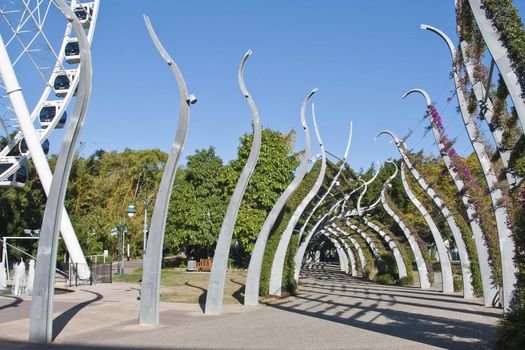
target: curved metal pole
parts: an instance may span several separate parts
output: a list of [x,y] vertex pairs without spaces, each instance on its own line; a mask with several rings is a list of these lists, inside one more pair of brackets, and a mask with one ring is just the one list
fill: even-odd
[[[441,211],[447,220],[455,241],[460,259],[463,284],[463,290],[464,296],[470,298],[474,297],[474,292],[472,282],[471,262],[464,242],[463,235],[458,226],[455,219],[444,205],[445,202],[433,200],[439,206],[439,202],[443,203],[443,209],[440,208]],[[429,121],[441,155],[448,170],[457,188],[459,194],[464,185],[464,184],[459,175],[453,168],[451,159],[446,150],[446,146],[443,142],[441,133],[436,126],[433,120]],[[403,97],[404,98],[410,94],[415,93],[421,94],[425,99],[429,115],[431,115],[432,109],[434,107],[427,92],[421,89],[412,89],[406,93]],[[469,207],[467,196],[461,196],[466,209]],[[478,225],[476,229],[482,230]],[[482,233],[479,230],[478,235]]]
[[226,275],[229,254],[233,231],[237,217],[239,207],[241,203],[246,187],[256,165],[261,146],[261,140],[262,132],[258,112],[252,97],[245,86],[244,79],[244,66],[248,57],[252,54],[249,50],[245,55],[240,65],[238,73],[238,79],[241,91],[246,98],[251,110],[252,114],[254,132],[253,141],[249,156],[244,168],[238,181],[228,206],[218,239],[216,247],[208,286],[205,310],[205,314],[216,314],[221,313],[224,294],[224,286]]
[[72,25],[77,35],[82,65],[80,72],[80,81],[75,105],[70,122],[63,141],[58,159],[56,164],[42,223],[36,263],[29,330],[29,338],[30,342],[47,343],[52,342],[53,320],[53,305],[56,261],[57,257],[59,233],[62,213],[71,168],[76,152],[76,146],[85,118],[91,94],[92,72],[91,52],[87,38],[80,22],[69,6],[62,0],[58,0],[58,4],[67,19]]
[[391,161],[387,161],[395,166],[395,170],[392,176],[386,180],[383,186],[381,193],[380,199],[383,207],[387,213],[397,224],[401,229],[408,241],[415,258],[416,265],[418,270],[420,283],[420,287],[423,289],[430,289],[430,284],[427,267],[419,246],[411,231],[408,228],[401,219],[388,204],[386,198],[386,192],[390,186],[390,182],[397,176],[398,172],[398,168],[396,164]]
[[323,202],[330,193],[332,189],[335,185],[346,164],[346,160],[349,152],[352,138],[352,123],[351,121],[348,139],[344,154],[338,171],[332,180],[327,190],[323,196],[319,200],[310,212],[300,230],[298,239],[300,243],[300,241],[305,229],[314,213]]
[[[464,66],[468,77],[472,84],[472,88],[478,101],[485,101],[485,105],[486,109],[482,117],[487,121],[489,128],[497,146],[495,151],[499,154],[508,183],[511,189],[517,185],[522,179],[516,176],[512,172],[508,171],[509,167],[509,163],[512,151],[505,146],[503,140],[504,136],[503,131],[500,127],[496,127],[493,122],[493,118],[494,106],[491,99],[487,96],[487,92],[483,83],[475,78],[474,75],[475,63],[471,60],[467,59],[467,55],[468,43],[464,41],[460,41],[460,46],[462,53]],[[429,29],[427,25],[424,29]]]
[[366,225],[382,237],[387,244],[393,255],[398,269],[399,277],[402,278],[407,276],[407,272],[405,264],[400,252],[395,241],[388,234],[382,230],[376,225],[368,221],[363,215],[365,211],[369,211],[376,207],[380,201],[380,197],[371,205],[365,208],[364,209],[361,205],[362,200],[368,189],[368,185],[372,183],[378,175],[379,171],[379,164],[378,169],[375,175],[370,180],[366,181],[361,180],[364,188],[360,195],[358,199],[357,206],[357,215],[361,217]]
[[[358,198],[357,205],[357,215],[361,216],[363,212],[363,208],[361,207],[361,203],[363,198],[367,191],[368,187],[377,177],[379,173],[379,161],[376,161],[376,171],[375,173],[370,180],[366,181],[365,181],[361,179],[360,180],[363,184],[363,190]],[[378,202],[376,200],[376,203],[372,204],[372,206],[376,206]]]
[[[511,98],[515,107],[522,127],[522,131],[525,130],[525,102],[523,98],[524,93],[518,81],[518,78],[512,67],[513,63],[509,57],[507,49],[502,44],[499,38],[500,36],[490,20],[486,16],[484,6],[480,0],[468,0],[476,22],[491,55],[494,60],[507,87]],[[512,272],[514,270],[512,266],[508,266]],[[505,295],[510,296],[506,291]]]
[[374,242],[368,235],[364,230],[362,230],[357,226],[352,223],[351,223],[349,219],[345,219],[345,224],[351,229],[359,234],[365,241],[369,247],[372,253],[376,259],[381,260],[381,257],[378,249]]
[[[476,218],[478,217],[475,207],[469,202],[469,198],[465,192],[465,185],[460,176],[454,168],[450,157],[447,151],[447,145],[444,145],[442,133],[435,124],[435,121],[430,117],[430,123],[432,128],[433,134],[444,162],[453,180],[465,208],[474,239],[478,256],[478,261],[480,268],[482,283],[484,300],[485,306],[491,306],[494,299],[498,292],[497,288],[491,283],[492,270],[490,266],[489,259],[488,249],[485,244],[484,235],[485,235],[479,222]],[[403,98],[412,93],[419,93],[425,98],[428,110],[430,115],[433,106],[427,92],[421,89],[412,89],[405,94]],[[463,265],[463,254],[467,254],[466,247],[463,241],[461,241],[461,249],[455,236],[454,236],[458,248],[458,252]],[[467,277],[463,276],[464,281]]]
[[[376,140],[381,134],[387,134],[391,136],[404,162],[420,186],[428,195],[436,205],[446,220],[452,232],[455,230],[460,231],[456,222],[449,209],[448,208],[437,194],[427,183],[412,164],[406,153],[404,143],[391,131],[383,131],[376,136]],[[453,292],[453,286],[452,279],[448,281],[449,277],[452,278],[452,275],[448,276],[448,268],[444,266],[444,287],[446,284],[447,288],[443,288],[444,291],[449,289]],[[438,241],[442,242],[442,237],[437,228],[433,229],[429,220],[427,223],[433,232],[434,239],[437,247]],[[463,281],[464,287],[466,283],[471,287],[467,289],[464,288],[464,297],[472,297],[471,279],[466,280]],[[418,208],[424,217],[431,218],[421,204]],[[449,263],[448,253],[443,244],[444,256]],[[468,268],[470,274],[470,264],[467,266],[461,266],[462,270]],[[402,167],[402,179],[404,179],[404,172]],[[412,197],[418,202],[415,196]],[[427,213],[427,217],[423,212],[423,211]],[[457,235],[461,237],[461,232]],[[439,236],[437,240],[435,238]],[[442,257],[440,254],[440,260]]]
[[[506,206],[501,204],[504,203],[504,195],[498,185],[498,178],[492,166],[488,152],[479,137],[480,132],[472,117],[468,111],[468,104],[460,82],[460,78],[456,68],[454,71],[454,80],[456,88],[456,94],[460,108],[464,124],[468,135],[480,164],[487,183],[496,221],[501,254],[503,287],[503,300],[504,310],[508,312],[510,305],[510,301],[515,287],[517,268],[514,263],[514,251],[515,247],[511,231],[509,227],[509,216]],[[424,29],[428,29],[435,33],[445,41],[454,60],[456,55],[456,51],[451,41],[445,33],[433,27],[425,26]],[[482,28],[475,14],[479,27],[483,34]],[[506,79],[505,81],[510,93],[511,89]],[[500,71],[503,77],[505,75],[505,71]],[[475,13],[471,0],[469,1]],[[519,106],[515,104],[517,112]],[[525,126],[522,120],[522,127]],[[521,100],[522,105],[525,101]]]
[[444,293],[453,293],[453,277],[449,255],[442,238],[441,234],[434,221],[426,209],[410,189],[405,173],[405,164],[401,163],[401,174],[403,187],[407,195],[411,201],[416,207],[424,219],[433,237],[435,242],[440,264],[442,277],[442,289]]
[[351,243],[356,251],[357,251],[361,267],[362,276],[364,276],[364,272],[366,267],[366,259],[362,249],[358,242],[353,238],[351,234],[345,231],[340,228],[334,223],[332,223],[331,227],[340,233],[348,239]]
[[308,205],[318,192],[322,184],[325,175],[326,167],[326,155],[323,143],[317,125],[314,106],[312,103],[312,112],[315,134],[321,150],[321,154],[322,158],[320,171],[315,183],[306,196],[297,207],[288,223],[286,228],[281,237],[273,259],[270,278],[270,287],[269,289],[270,295],[281,296],[282,279],[286,254],[293,231],[299,219]]
[[[272,209],[265,220],[257,238],[250,260],[247,275],[245,291],[244,305],[257,306],[259,301],[260,278],[265,249],[269,235],[279,215],[291,194],[295,191],[302,181],[307,171],[310,151],[308,146],[308,155],[304,155],[294,178],[276,202]],[[305,117],[305,112],[307,104],[310,99],[318,90],[314,88],[306,97],[302,103],[300,116],[305,138],[309,145],[310,136]]]
[[159,322],[160,280],[164,235],[169,203],[177,168],[186,140],[190,114],[190,104],[196,103],[196,99],[193,95],[189,95],[182,73],[162,45],[155,32],[148,17],[144,16],[145,23],[152,40],[160,54],[170,68],[176,79],[179,91],[179,119],[175,139],[165,166],[156,198],[150,226],[150,232],[147,243],[148,250],[144,257],[141,292],[139,324],[157,326]]
[[[332,214],[343,201],[344,200],[340,200],[334,204],[316,223],[310,230],[303,240],[300,244],[294,257],[294,279],[296,283],[298,283],[300,272],[302,265],[303,259],[306,252],[306,249],[310,241],[313,237],[318,231],[319,226]],[[331,221],[336,217],[334,217],[327,221]]]
[[333,237],[330,236],[325,230],[321,230],[321,234],[325,236],[329,240],[332,242],[336,249],[339,259],[341,273],[342,272],[349,274],[349,258],[347,254],[341,246],[339,242]]
[[399,250],[395,241],[385,232],[378,226],[370,222],[364,217],[362,217],[363,222],[370,228],[375,232],[380,235],[387,244],[391,251],[394,257],[398,271],[399,277],[402,278],[407,276],[406,266]]
[[[352,251],[350,247],[340,235],[335,231],[329,227],[325,228],[327,229],[325,230],[332,234],[327,236],[328,237],[334,236],[332,238],[337,242],[338,242],[341,248],[344,252],[349,260],[350,264],[350,268],[351,270],[350,272],[352,276],[357,277],[357,269],[355,256]],[[348,268],[348,259],[345,271],[347,273],[349,273]]]

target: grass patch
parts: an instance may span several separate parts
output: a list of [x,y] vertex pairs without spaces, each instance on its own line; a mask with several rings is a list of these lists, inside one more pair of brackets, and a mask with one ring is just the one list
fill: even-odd
[[[204,304],[206,299],[206,293],[208,285],[209,273],[186,272],[183,268],[168,268],[161,271],[161,294],[160,299],[161,301],[181,303],[197,303]],[[226,274],[224,304],[241,304],[244,299],[244,290],[247,271],[231,271]],[[140,283],[142,276],[142,267],[132,272],[123,276],[114,276],[114,282]]]

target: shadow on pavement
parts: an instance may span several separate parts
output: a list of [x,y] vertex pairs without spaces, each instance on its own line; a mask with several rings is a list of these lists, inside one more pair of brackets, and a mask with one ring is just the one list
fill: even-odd
[[19,297],[16,296],[2,295],[2,297],[14,299],[11,303],[1,306],[0,305],[0,310],[7,309],[7,308],[16,307],[23,302],[23,299]]
[[83,290],[84,291],[95,295],[95,297],[91,299],[76,305],[65,311],[54,319],[53,324],[53,341],[57,337],[64,328],[78,312],[90,304],[103,299],[102,295],[93,291]]
[[[45,350],[49,349],[64,350],[101,350],[124,349],[128,350],[131,348],[124,346],[91,346],[85,345],[63,344],[34,344],[18,342],[5,342],[0,339],[0,349],[5,350],[17,350],[26,349]],[[146,350],[157,349],[156,347],[133,347],[132,350]],[[190,348],[170,347],[170,349],[179,350],[195,350],[195,348]],[[227,350],[218,348],[214,350]]]
[[[340,272],[330,271],[325,272],[309,271],[304,275],[309,280],[303,280],[303,289],[298,296],[288,301],[267,304],[270,307],[304,315],[393,336],[447,349],[490,348],[496,326],[476,322],[468,321],[468,315],[475,315],[498,318],[498,314],[467,309],[474,304],[470,301],[465,302],[465,308],[451,308],[436,304],[437,302],[450,303],[450,296],[444,296],[440,301],[438,293],[432,295],[436,297],[434,304],[429,300],[420,301],[416,290],[399,297],[400,288],[378,285],[352,278]],[[433,316],[430,309],[452,311],[451,317]],[[401,311],[405,306],[412,306],[421,307],[421,310],[407,311]],[[334,287],[346,292],[339,293],[327,292],[334,283]],[[400,297],[411,300],[411,302],[399,300]],[[402,306],[396,310],[393,306],[398,304]],[[321,285],[317,285],[319,280],[326,281]],[[464,319],[461,314],[465,315]]]
[[191,284],[188,281],[184,284],[190,287],[196,288],[201,290],[202,292],[198,299],[198,302],[201,309],[203,313],[205,312],[205,308],[207,292],[207,289],[196,285]]

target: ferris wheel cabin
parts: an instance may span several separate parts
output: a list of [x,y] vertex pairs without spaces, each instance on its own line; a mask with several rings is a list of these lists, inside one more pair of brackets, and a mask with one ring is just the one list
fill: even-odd
[[77,38],[70,38],[68,42],[65,47],[65,61],[71,64],[75,64],[80,62],[80,52],[78,40]]
[[89,27],[90,25],[93,14],[93,10],[94,4],[93,2],[89,3],[85,3],[76,7],[74,10],[75,15],[76,15],[83,27]]
[[16,187],[20,188],[24,186],[28,179],[28,170],[26,166],[22,165],[17,169],[15,173],[11,175],[4,179],[1,179],[3,174],[7,171],[17,165],[16,164],[15,161],[2,161],[0,164],[0,187]]
[[[28,154],[29,152],[25,139],[23,139],[19,144],[19,150],[21,154]],[[50,144],[49,140],[46,139],[42,144],[42,149],[45,155],[46,153],[46,156],[49,152],[50,148]]]
[[[66,72],[62,72],[57,75],[54,81],[54,82],[53,86],[55,91],[55,95],[58,97],[65,97],[67,94],[71,86],[75,76],[76,72],[76,70],[67,70]],[[75,94],[76,96],[76,90],[75,92],[74,96]]]
[[[39,118],[42,129],[46,129],[61,112],[62,101],[49,101],[45,102],[39,114]],[[67,120],[67,115],[66,111],[62,111],[64,112],[60,115],[60,119],[55,127],[55,128],[60,129],[64,127]]]

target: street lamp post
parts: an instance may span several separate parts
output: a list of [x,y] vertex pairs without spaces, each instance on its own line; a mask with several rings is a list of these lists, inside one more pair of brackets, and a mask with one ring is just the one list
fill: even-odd
[[[122,231],[121,229],[122,234],[122,238],[121,253],[120,257],[121,269],[121,276],[125,275],[124,274],[124,261],[125,241],[125,234],[127,233],[127,229],[125,225],[122,225]],[[127,207],[126,213],[127,211],[127,216],[130,218],[134,217],[137,211],[135,207],[135,205],[131,204]]]
[[[124,273],[125,237],[127,232],[127,228],[125,224],[121,223],[111,230],[111,235],[115,235],[118,234],[118,257],[117,274],[123,277]],[[127,208],[126,212],[129,218],[134,217],[137,211],[134,204],[130,204]]]
[[149,204],[150,201],[153,196],[153,194],[149,195],[151,196],[145,198],[144,203],[145,204],[144,208],[144,215],[143,234],[143,260],[146,253],[147,242],[148,226],[147,219],[147,215]]

